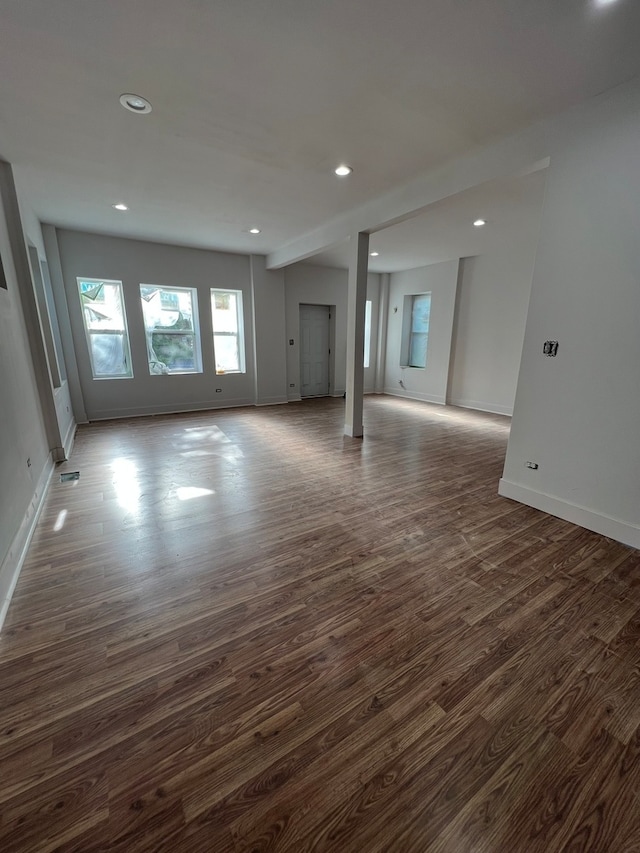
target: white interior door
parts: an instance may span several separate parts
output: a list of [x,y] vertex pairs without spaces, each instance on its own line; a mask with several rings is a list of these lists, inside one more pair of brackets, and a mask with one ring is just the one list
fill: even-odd
[[309,305],[300,305],[300,347],[301,393],[301,397],[320,396],[326,396],[329,392],[329,369],[330,313],[329,306]]

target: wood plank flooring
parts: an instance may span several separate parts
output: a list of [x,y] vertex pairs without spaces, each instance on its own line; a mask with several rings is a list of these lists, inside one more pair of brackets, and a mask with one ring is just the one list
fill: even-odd
[[343,437],[343,400],[313,400],[285,406],[138,419],[80,427],[72,459],[59,470],[80,470],[78,482],[53,484],[0,639],[0,850],[4,853],[99,853],[239,853],[243,851],[399,851],[405,853],[640,852],[640,552],[497,496],[508,431],[507,418],[377,396],[366,400],[364,441]]

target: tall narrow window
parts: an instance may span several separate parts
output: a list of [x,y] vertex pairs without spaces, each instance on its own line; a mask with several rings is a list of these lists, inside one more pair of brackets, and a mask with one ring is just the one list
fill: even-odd
[[140,291],[145,329],[149,370],[151,375],[195,373],[202,372],[197,312],[197,297],[195,289],[176,287],[168,288],[154,285],[140,284]]
[[404,296],[402,345],[401,354],[401,365],[410,367],[425,368],[427,363],[428,339],[429,333],[431,293],[424,293]]
[[370,365],[371,328],[372,302],[367,299],[365,306],[364,338],[364,361],[363,365],[367,369]]
[[242,291],[211,289],[211,304],[216,372],[220,374],[225,373],[245,373],[245,352],[243,326]]
[[121,281],[77,278],[83,318],[86,333],[92,370],[93,379],[129,378],[133,377],[122,285]]

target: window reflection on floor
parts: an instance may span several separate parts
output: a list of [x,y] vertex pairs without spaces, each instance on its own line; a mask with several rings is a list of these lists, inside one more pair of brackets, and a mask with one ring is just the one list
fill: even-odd
[[139,501],[141,492],[138,477],[137,466],[130,460],[123,458],[118,458],[111,463],[111,467],[114,474],[113,480],[113,484],[118,502],[125,510],[132,513],[136,513],[139,508]]
[[188,487],[180,487],[175,490],[176,497],[181,501],[185,501],[205,496],[214,494],[214,491],[210,489],[190,486]]

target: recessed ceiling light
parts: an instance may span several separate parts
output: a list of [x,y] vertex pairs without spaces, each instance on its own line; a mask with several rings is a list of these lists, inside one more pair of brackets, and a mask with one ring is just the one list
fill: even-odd
[[375,251],[374,251],[370,253],[371,257],[375,257],[379,256],[379,253]]
[[117,204],[112,204],[112,207],[117,210],[121,211],[125,211],[129,210],[129,208],[126,204],[122,203],[115,203]]
[[120,96],[120,102],[122,106],[133,113],[142,114],[149,114],[152,110],[152,105],[148,100],[138,95],[130,93],[125,93]]
[[252,234],[256,235],[260,233],[261,233],[261,229],[254,227],[250,229],[249,228],[249,233]]
[[341,164],[334,170],[336,175],[341,176],[341,177],[350,175],[354,171],[351,167],[345,164]]
[[482,227],[486,224],[486,220],[482,219],[478,219],[474,221],[473,225],[476,227]]

